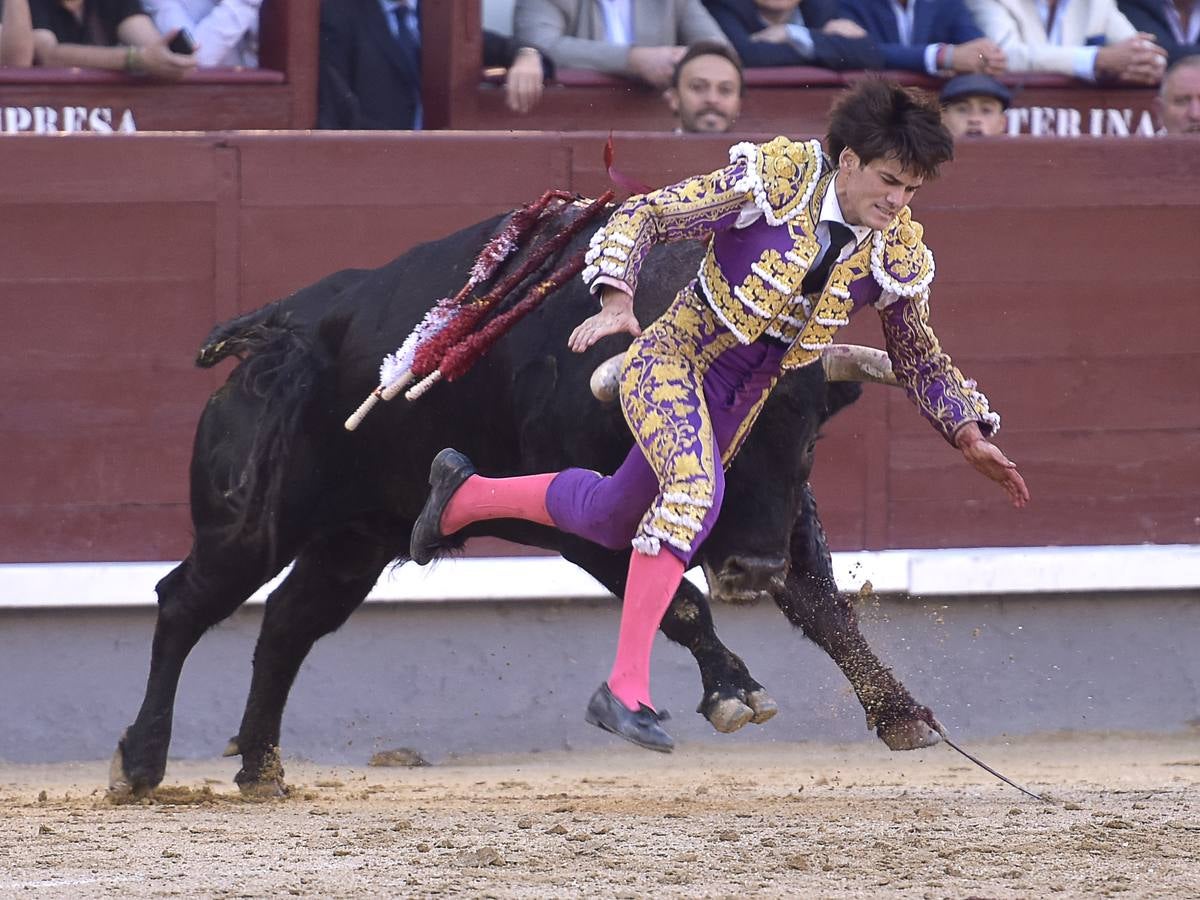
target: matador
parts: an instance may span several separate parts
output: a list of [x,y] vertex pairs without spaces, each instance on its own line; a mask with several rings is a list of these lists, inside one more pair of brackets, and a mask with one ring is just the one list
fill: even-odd
[[[689,563],[717,519],[724,490],[724,470],[734,458],[782,371],[818,363],[821,352],[853,315],[871,306],[877,311],[894,373],[924,418],[977,469],[1004,487],[1016,507],[1028,501],[1028,491],[1016,468],[989,439],[999,429],[999,417],[973,381],[964,377],[941,348],[929,322],[929,299],[935,262],[907,205],[919,186],[952,157],[953,145],[934,99],[874,78],[847,92],[832,111],[826,144],[779,137],[765,144],[739,143],[730,149],[728,166],[625,201],[591,240],[583,275],[602,307],[569,337],[570,348],[581,352],[606,335],[627,331],[637,336],[621,363],[620,405],[636,444],[616,472],[608,476],[584,469],[500,479],[482,478],[463,454],[448,448],[435,457],[430,474],[431,494],[414,528],[410,555],[420,564],[432,558],[447,535],[484,518],[519,518],[552,526],[611,548],[632,547],[616,660],[587,707],[586,720],[646,748],[669,752],[674,744],[649,696],[649,663],[654,634]],[[663,314],[642,332],[632,308],[641,264],[655,243],[687,239],[708,240],[699,271]]]

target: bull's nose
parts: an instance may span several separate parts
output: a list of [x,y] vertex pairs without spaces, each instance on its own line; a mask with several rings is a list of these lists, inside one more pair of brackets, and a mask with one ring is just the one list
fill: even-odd
[[722,577],[743,582],[746,586],[761,590],[767,590],[778,584],[785,574],[787,561],[782,557],[735,556],[728,559],[721,573]]

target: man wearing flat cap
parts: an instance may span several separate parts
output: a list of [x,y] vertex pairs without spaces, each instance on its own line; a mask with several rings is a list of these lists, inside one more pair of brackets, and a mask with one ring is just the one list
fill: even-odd
[[998,136],[1007,133],[1007,122],[1006,111],[1011,104],[1011,90],[990,75],[972,73],[958,76],[946,82],[940,93],[940,101],[943,113],[943,122],[956,140],[966,137]]

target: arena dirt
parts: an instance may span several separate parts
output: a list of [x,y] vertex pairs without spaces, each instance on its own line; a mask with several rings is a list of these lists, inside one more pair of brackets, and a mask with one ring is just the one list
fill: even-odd
[[1052,805],[1029,800],[943,747],[894,755],[876,743],[841,746],[796,744],[688,746],[668,757],[615,745],[611,750],[450,761],[424,768],[325,767],[286,761],[292,794],[282,801],[244,802],[231,782],[237,761],[172,762],[164,787],[153,799],[113,806],[103,795],[108,761],[48,767],[0,766],[0,897],[470,896],[475,897],[912,897],[917,898],[1200,897],[1200,733],[1165,738],[1124,735],[1045,736],[975,744],[969,748],[1014,779],[1055,798]]

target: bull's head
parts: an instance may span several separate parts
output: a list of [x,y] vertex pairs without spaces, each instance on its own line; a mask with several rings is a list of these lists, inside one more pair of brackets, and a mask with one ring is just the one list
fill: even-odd
[[[820,426],[831,416],[860,397],[862,380],[895,385],[888,358],[881,350],[847,345],[832,345],[823,355],[821,368],[810,366],[784,375],[765,406],[749,438],[727,474],[725,494],[720,518],[697,557],[703,566],[712,600],[743,604],[767,598],[783,588],[789,560],[789,542],[797,517],[801,512],[801,490],[811,473]],[[617,380],[621,359],[618,355],[598,368],[592,378],[592,391],[601,401],[612,402],[617,396]]]

